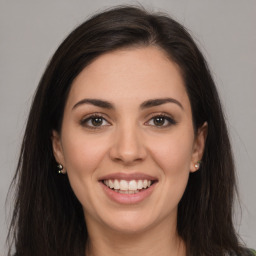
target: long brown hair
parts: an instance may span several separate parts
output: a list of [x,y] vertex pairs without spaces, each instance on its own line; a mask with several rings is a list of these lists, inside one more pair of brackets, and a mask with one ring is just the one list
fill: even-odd
[[124,47],[137,47],[154,45],[165,51],[166,55],[180,67],[192,108],[193,120],[195,132],[204,122],[208,122],[208,136],[206,141],[205,150],[200,171],[190,174],[187,187],[178,207],[178,232],[186,244],[188,255],[193,256],[206,255],[212,256],[223,255],[227,252],[246,255],[244,250],[239,244],[232,220],[232,211],[234,195],[236,187],[234,167],[230,143],[223,113],[215,85],[205,60],[192,38],[183,26],[164,14],[150,13],[141,8],[131,7],[117,7],[94,16],[74,30],[57,49],[41,79],[32,104],[26,128],[17,169],[13,183],[17,186],[16,199],[9,235],[17,256],[63,255],[84,256],[86,242],[88,236],[82,208],[71,188],[67,176],[57,175],[56,164],[52,151],[51,136],[52,130],[60,131],[65,103],[73,80],[81,71],[97,57],[105,53]]

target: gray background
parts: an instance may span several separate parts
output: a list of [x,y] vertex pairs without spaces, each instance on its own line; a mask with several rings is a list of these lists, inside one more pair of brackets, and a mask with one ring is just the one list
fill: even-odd
[[140,3],[149,9],[167,12],[187,27],[192,33],[206,57],[209,63],[219,90],[228,122],[237,168],[241,201],[242,215],[236,210],[236,228],[247,245],[256,249],[256,150],[256,46],[256,0],[217,0],[213,1],[199,0],[146,0],[137,2],[133,1],[96,0],[92,1],[86,0],[82,1],[54,0],[35,1],[31,0],[0,0],[0,142],[0,162],[1,166],[0,177],[0,254],[4,255],[4,243],[7,232],[7,224],[10,218],[10,208],[12,196],[5,206],[5,199],[16,165],[28,111],[34,91],[49,59],[59,44],[67,34],[92,13],[117,4]]

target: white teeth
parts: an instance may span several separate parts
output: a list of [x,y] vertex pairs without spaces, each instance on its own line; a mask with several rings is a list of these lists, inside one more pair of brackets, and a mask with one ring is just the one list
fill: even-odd
[[114,182],[111,180],[109,180],[109,185],[107,185],[111,188],[114,188]]
[[142,180],[139,180],[137,183],[137,185],[138,189],[142,189],[143,188],[143,184]]
[[114,180],[114,189],[116,190],[120,189],[119,181],[118,180]]
[[118,192],[121,193],[131,194],[139,192],[139,190],[144,189],[142,188],[147,188],[151,186],[152,182],[151,180],[134,180],[128,181],[124,180],[120,180],[114,179],[116,180],[104,180],[104,184],[110,188],[113,189]]
[[137,190],[137,184],[135,180],[131,180],[129,183],[129,190]]
[[129,188],[129,183],[125,180],[121,180],[119,184],[120,186],[120,190],[128,190]]

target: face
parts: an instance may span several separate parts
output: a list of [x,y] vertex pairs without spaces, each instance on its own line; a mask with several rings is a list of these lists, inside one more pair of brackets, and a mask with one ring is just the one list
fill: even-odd
[[162,226],[169,229],[171,222],[176,226],[177,216],[177,207],[186,187],[190,172],[198,171],[195,165],[202,157],[206,133],[206,125],[200,128],[196,136],[193,129],[191,107],[181,74],[177,65],[169,60],[163,52],[155,47],[118,50],[101,56],[84,69],[76,78],[73,83],[65,107],[61,133],[53,132],[53,148],[56,160],[63,165],[67,173],[72,189],[83,207],[86,223],[89,228],[97,227],[103,230],[111,229],[120,232],[139,232]]

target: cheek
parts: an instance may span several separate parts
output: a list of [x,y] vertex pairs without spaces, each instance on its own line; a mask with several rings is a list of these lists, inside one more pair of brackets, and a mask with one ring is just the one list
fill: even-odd
[[193,141],[193,134],[187,131],[183,132],[177,129],[175,132],[169,134],[162,137],[159,136],[157,139],[152,136],[150,145],[155,145],[150,147],[151,155],[153,159],[155,164],[159,167],[161,180],[160,179],[159,188],[161,195],[161,199],[157,203],[162,210],[162,216],[167,216],[176,209],[183,195],[186,188],[189,176],[190,170],[190,164],[192,155]]
[[184,172],[190,172],[190,166],[192,154],[193,142],[190,133],[186,132],[184,133],[174,133],[161,139],[156,140],[151,142],[154,147],[151,147],[152,156],[153,156],[155,160],[164,172],[165,175],[177,174],[178,175]]
[[[86,136],[82,133],[77,132],[70,136],[66,136],[66,138],[63,142],[64,156],[67,170],[70,174],[74,172],[77,173],[85,174],[92,173],[97,167],[101,160],[104,156],[106,149],[106,144],[100,136],[91,138],[90,136]],[[71,134],[73,133],[68,133]]]
[[93,198],[92,194],[95,188],[95,185],[97,181],[96,177],[97,170],[104,157],[106,153],[106,143],[103,143],[102,138],[91,138],[90,136],[86,136],[82,133],[77,132],[75,133],[65,133],[67,134],[71,134],[73,135],[66,136],[63,142],[64,155],[68,178],[71,186],[76,196],[84,208],[88,208],[91,209],[95,202],[91,199]]

